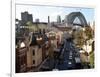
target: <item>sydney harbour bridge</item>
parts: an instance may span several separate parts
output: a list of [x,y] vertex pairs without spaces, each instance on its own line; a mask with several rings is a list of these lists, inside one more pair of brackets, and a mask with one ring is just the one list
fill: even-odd
[[[81,12],[73,12],[69,14],[66,19],[67,19],[67,24],[70,25],[77,25],[82,27],[87,26],[88,26],[87,22],[84,16]],[[74,23],[74,21],[76,17],[80,20],[80,24],[76,23]]]

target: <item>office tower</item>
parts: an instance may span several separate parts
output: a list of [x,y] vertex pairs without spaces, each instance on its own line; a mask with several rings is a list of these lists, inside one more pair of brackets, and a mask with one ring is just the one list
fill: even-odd
[[35,22],[39,23],[39,19],[35,19]]
[[21,14],[21,19],[23,24],[26,24],[28,21],[33,22],[33,18],[31,13],[30,15],[27,11],[23,12]]
[[57,17],[57,23],[61,23],[61,16],[59,14]]

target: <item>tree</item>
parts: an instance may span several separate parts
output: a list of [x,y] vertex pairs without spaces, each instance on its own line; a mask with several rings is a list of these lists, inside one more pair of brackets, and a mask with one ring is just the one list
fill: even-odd
[[91,27],[89,26],[87,27],[85,27],[85,33],[87,37],[87,40],[89,40],[93,38],[94,36],[93,35],[93,31]]
[[38,29],[37,23],[35,26],[31,21],[28,21],[26,24],[28,27],[30,31],[37,31]]
[[76,42],[77,46],[82,47],[84,44],[84,38],[83,34],[84,34],[83,30],[79,30],[81,31],[74,31],[72,36]]
[[54,44],[50,44],[49,50],[47,51],[49,51],[49,55],[48,55],[50,59],[53,59],[54,57],[54,51],[55,45]]
[[93,51],[89,54],[90,64],[91,68],[94,68],[94,52]]
[[32,26],[33,25],[31,21],[29,21],[25,24],[28,26]]

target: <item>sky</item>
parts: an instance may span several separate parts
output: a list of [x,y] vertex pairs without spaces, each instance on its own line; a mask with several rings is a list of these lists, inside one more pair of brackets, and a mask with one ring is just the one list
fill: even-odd
[[33,21],[36,21],[34,20],[38,18],[40,22],[47,22],[48,20],[48,16],[50,16],[50,21],[52,22],[53,21],[57,21],[57,15],[60,15],[61,16],[61,20],[62,20],[66,17],[65,16],[72,12],[81,12],[85,17],[88,23],[89,22],[93,22],[94,20],[94,9],[92,8],[86,8],[76,7],[78,8],[74,7],[64,7],[58,6],[60,7],[56,6],[48,6],[34,5],[18,5],[17,3],[16,8],[16,18],[20,19],[21,21],[21,12],[29,11],[28,12],[28,13],[33,15]]

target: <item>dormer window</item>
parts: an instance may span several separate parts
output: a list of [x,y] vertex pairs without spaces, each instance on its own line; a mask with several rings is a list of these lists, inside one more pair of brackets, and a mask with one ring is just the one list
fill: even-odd
[[21,42],[20,47],[21,48],[25,47],[25,43],[23,42]]

